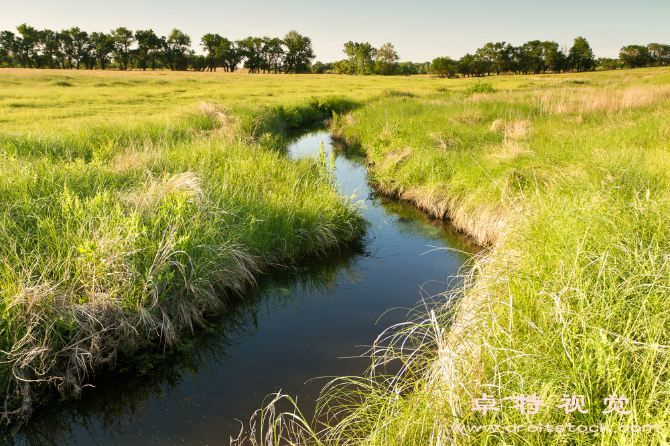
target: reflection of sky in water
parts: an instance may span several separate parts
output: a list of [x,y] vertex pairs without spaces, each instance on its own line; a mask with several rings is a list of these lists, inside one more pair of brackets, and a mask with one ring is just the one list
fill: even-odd
[[[248,420],[267,395],[278,390],[297,397],[303,412],[312,413],[316,396],[326,381],[315,377],[361,374],[369,364],[368,358],[341,359],[362,354],[384,328],[407,320],[407,312],[424,297],[446,291],[451,276],[456,273],[467,256],[445,248],[467,249],[441,221],[429,221],[418,211],[401,203],[378,196],[368,188],[364,164],[355,156],[336,155],[336,179],[343,193],[361,201],[363,215],[372,224],[362,246],[303,261],[299,265],[260,276],[258,289],[236,303],[227,315],[215,319],[208,330],[186,340],[190,343],[148,365],[140,374],[136,366],[124,374],[101,374],[94,389],[86,389],[81,401],[57,404],[38,415],[24,433],[38,443],[119,444],[227,444],[229,436],[237,436],[240,425],[235,419]],[[289,157],[318,156],[322,139],[329,156],[330,136],[323,131],[308,133],[289,147]],[[20,435],[13,440],[21,443]]]

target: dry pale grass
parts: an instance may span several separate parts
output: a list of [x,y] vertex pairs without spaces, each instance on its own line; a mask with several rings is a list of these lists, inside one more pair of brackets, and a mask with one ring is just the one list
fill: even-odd
[[530,120],[524,120],[506,121],[499,118],[493,122],[490,128],[491,131],[501,131],[505,134],[505,139],[516,139],[528,137],[532,126]]
[[[23,328],[13,333],[20,333],[5,356],[4,364],[12,364],[10,386],[2,415],[2,419],[29,418],[32,412],[31,387],[43,383],[52,383],[62,392],[80,392],[91,371],[115,359],[119,350],[131,351],[143,342],[138,333],[153,334],[167,345],[175,345],[181,329],[204,325],[203,313],[222,310],[223,302],[213,285],[195,276],[190,265],[177,264],[173,257],[177,241],[176,233],[178,228],[170,228],[163,237],[146,279],[127,262],[131,254],[129,240],[116,239],[107,241],[113,248],[102,250],[110,254],[101,258],[85,258],[81,260],[90,263],[90,280],[85,281],[86,286],[66,287],[39,277],[30,276],[30,271],[16,271],[19,290],[7,303],[7,308],[14,316],[13,323]],[[214,278],[239,293],[246,283],[252,282],[261,265],[254,257],[228,246],[216,248],[232,259],[231,265],[222,266]],[[161,272],[168,266],[177,266],[186,286],[185,292],[176,296],[169,302],[161,300],[166,285],[160,278]],[[39,341],[59,334],[59,321],[72,321],[73,330],[59,347],[54,342]],[[131,311],[124,297],[134,291],[139,283],[143,283],[141,306]],[[22,399],[22,406],[12,411],[8,410],[8,400],[16,396]],[[100,278],[101,265],[106,272],[106,281]],[[174,306],[181,309],[176,313],[167,308]],[[45,330],[51,336],[44,336]]]
[[456,145],[461,142],[458,138],[451,137],[450,135],[445,135],[441,133],[430,133],[429,135],[435,142],[435,148],[445,150]]
[[504,129],[505,125],[505,120],[499,118],[495,120],[494,121],[489,129],[492,131],[501,131]]
[[395,196],[412,203],[420,209],[435,217],[450,220],[458,230],[465,232],[477,243],[482,246],[494,246],[500,243],[506,238],[505,234],[513,224],[511,222],[518,220],[520,208],[516,205],[505,206],[499,203],[480,204],[474,207],[468,206],[463,197],[445,195],[444,188],[438,185],[428,188],[419,187],[408,190],[403,190],[396,185],[384,184],[376,184],[375,188],[381,193],[390,196]]
[[161,149],[152,145],[148,145],[140,150],[132,147],[126,151],[122,151],[112,158],[109,164],[109,168],[116,173],[123,174],[148,170],[161,158],[163,154]]
[[393,150],[387,154],[382,162],[379,167],[385,170],[402,162],[410,157],[413,153],[413,149],[409,148]]
[[228,141],[232,141],[239,134],[240,119],[232,114],[233,113],[217,104],[209,102],[201,101],[197,108],[197,112],[216,119],[219,124],[216,133],[225,136]]
[[[150,175],[141,187],[119,197],[129,212],[146,212],[172,194],[186,194],[187,199],[197,200],[201,211],[188,220],[167,227],[159,241],[153,261],[147,271],[138,271],[133,260],[136,249],[135,235],[101,225],[91,231],[91,239],[97,249],[89,251],[82,247],[76,249],[79,279],[76,283],[68,285],[48,279],[48,270],[39,277],[29,265],[6,265],[16,280],[16,292],[6,297],[6,312],[12,315],[11,324],[18,328],[7,331],[13,336],[11,350],[4,353],[3,363],[11,366],[10,382],[4,409],[0,413],[4,420],[28,419],[32,412],[32,387],[46,383],[54,384],[61,392],[80,392],[91,371],[115,359],[119,351],[131,351],[152,336],[169,346],[178,342],[178,333],[204,325],[204,313],[223,311],[222,293],[242,293],[246,284],[255,282],[255,276],[262,267],[262,262],[233,243],[206,247],[222,261],[213,267],[209,280],[203,280],[192,263],[177,261],[179,239],[178,234],[209,210],[198,178],[192,171],[157,179]],[[165,270],[174,270],[183,284],[183,289],[166,300],[165,295],[170,281],[164,277]],[[23,402],[17,409],[9,410],[9,401],[19,397]],[[69,322],[72,331],[63,336],[63,322]],[[54,338],[60,338],[61,342],[53,342]]]
[[[479,108],[465,108],[464,112],[454,118],[450,118],[457,124],[462,123],[470,125],[478,125],[482,123],[486,118],[484,114]],[[480,95],[483,96],[488,96],[486,95]]]
[[188,194],[188,201],[194,200],[199,201],[205,196],[200,186],[200,180],[195,173],[186,171],[180,174],[165,177],[161,179],[157,179],[150,173],[147,174],[147,179],[142,187],[137,190],[126,193],[121,196],[121,200],[132,207],[139,210],[152,208],[158,203],[164,200],[166,196],[179,192]]
[[[510,268],[515,268],[520,254],[511,252],[501,256],[498,247],[481,253],[474,260],[474,267],[468,276],[464,289],[456,306],[452,308],[453,302],[448,302],[448,306],[436,311],[455,315],[447,331],[435,316],[435,312],[431,311],[433,337],[436,347],[435,356],[425,376],[428,390],[440,406],[435,408],[444,411],[449,408],[453,418],[445,417],[438,418],[432,437],[431,445],[453,445],[461,434],[454,431],[452,424],[454,419],[462,418],[464,409],[469,411],[472,400],[480,395],[471,395],[467,389],[479,389],[486,381],[482,356],[491,346],[485,344],[481,341],[487,334],[501,329],[495,309],[500,289],[505,288]],[[490,393],[496,393],[493,387]]]
[[499,160],[512,159],[522,155],[532,155],[534,152],[525,147],[521,146],[516,140],[506,140],[501,144],[489,147],[486,154],[484,157],[488,159],[495,159]]
[[530,131],[531,127],[530,121],[526,120],[522,120],[520,121],[513,121],[506,124],[503,131],[506,139],[509,138],[514,139],[523,138],[527,137]]
[[543,114],[549,114],[575,112],[579,113],[594,112],[612,112],[653,105],[666,101],[670,98],[670,85],[645,85],[643,86],[632,86],[614,89],[606,89],[590,87],[567,88],[552,90],[536,91],[533,101],[537,101]]

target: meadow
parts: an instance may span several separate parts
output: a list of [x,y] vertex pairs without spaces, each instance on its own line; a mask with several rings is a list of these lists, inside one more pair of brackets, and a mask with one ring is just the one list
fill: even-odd
[[[91,374],[126,353],[152,345],[174,346],[182,333],[196,330],[207,315],[225,312],[226,296],[243,293],[260,271],[289,264],[307,255],[323,255],[363,236],[366,224],[348,198],[339,196],[323,164],[289,161],[282,152],[289,129],[312,124],[330,116],[331,109],[344,111],[354,106],[352,100],[333,98],[300,103],[288,95],[284,101],[233,113],[229,108],[196,99],[188,105],[173,104],[166,113],[162,103],[135,115],[128,104],[133,101],[108,102],[108,96],[89,93],[101,79],[89,74],[64,78],[44,73],[3,73],[1,138],[2,388],[6,389],[4,417],[11,420],[27,418],[46,390],[56,387],[65,394],[78,393]],[[196,86],[190,93],[201,98],[210,92],[197,90],[197,83],[174,76],[173,82]],[[116,99],[135,87],[114,87]],[[114,83],[116,72],[104,79]],[[18,99],[31,106],[16,107]]]
[[[220,291],[235,292],[258,270],[359,238],[365,227],[352,204],[335,192],[322,165],[286,160],[281,153],[286,131],[327,119],[332,135],[365,153],[373,186],[381,193],[409,201],[436,216],[447,219],[487,249],[478,257],[463,289],[442,297],[415,324],[383,333],[376,343],[375,362],[402,361],[404,373],[396,377],[335,380],[324,392],[322,408],[339,416],[317,434],[293,424],[307,443],[401,444],[666,444],[670,440],[669,237],[670,69],[655,68],[620,71],[461,79],[323,75],[283,76],[218,73],[1,71],[0,76],[2,231],[3,355],[15,410],[22,411],[33,379],[44,379],[71,390],[85,382],[85,373],[111,359],[117,348],[135,348],[150,338],[176,343],[178,333],[197,324],[204,313],[223,311]],[[609,425],[613,431],[586,435],[568,432],[494,432],[487,428],[463,434],[458,426],[509,425]],[[535,415],[512,407],[523,396],[536,395],[544,404]],[[602,413],[614,394],[627,397],[630,414]],[[472,411],[473,402],[485,393],[495,398],[499,411]],[[583,395],[582,411],[560,409],[563,397]],[[658,426],[653,433],[616,432],[618,425]]]
[[[368,159],[371,180],[379,192],[412,202],[434,215],[449,219],[460,229],[488,248],[477,261],[464,289],[444,297],[411,325],[381,334],[373,350],[376,364],[401,360],[405,373],[393,379],[335,380],[323,395],[323,410],[344,417],[324,431],[320,441],[329,444],[353,443],[382,445],[447,444],[471,445],[546,444],[638,444],[661,445],[670,441],[670,308],[668,304],[670,221],[670,69],[657,69],[556,76],[532,76],[512,89],[505,88],[504,77],[491,78],[487,84],[471,85],[467,91],[445,91],[441,97],[399,94],[334,118],[330,129],[337,138],[361,147]],[[577,433],[578,426],[597,426],[597,432]],[[481,404],[488,404],[498,410],[481,411]]]

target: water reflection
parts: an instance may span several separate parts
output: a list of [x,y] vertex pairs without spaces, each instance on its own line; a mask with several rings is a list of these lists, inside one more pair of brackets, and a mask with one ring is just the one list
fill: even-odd
[[95,389],[87,389],[79,400],[73,398],[51,403],[40,409],[30,423],[14,432],[5,432],[1,444],[34,444],[57,445],[78,443],[84,430],[96,444],[102,444],[111,439],[141,438],[151,433],[155,418],[193,425],[190,408],[195,402],[183,385],[191,378],[194,384],[222,379],[221,369],[231,369],[238,360],[235,347],[252,339],[259,332],[259,321],[287,311],[297,311],[314,299],[326,300],[337,298],[336,290],[342,284],[351,284],[361,281],[364,275],[358,259],[368,256],[363,244],[357,243],[344,252],[336,253],[326,259],[309,259],[291,268],[260,276],[257,290],[250,289],[245,298],[231,302],[231,307],[226,315],[208,320],[209,326],[190,336],[184,336],[179,347],[161,352],[145,352],[121,358],[113,369],[105,370],[95,382]]
[[261,276],[256,290],[249,290],[246,297],[232,303],[227,314],[211,320],[208,328],[192,336],[185,336],[177,349],[137,354],[123,358],[113,370],[107,370],[92,381],[96,387],[85,389],[82,398],[56,402],[38,410],[33,420],[16,432],[5,432],[2,442],[6,444],[227,444],[230,436],[236,437],[240,427],[236,419],[247,420],[269,394],[280,390],[298,399],[303,413],[313,413],[318,393],[326,382],[315,377],[360,375],[369,364],[369,359],[358,357],[384,328],[407,320],[407,311],[427,295],[436,295],[448,289],[450,280],[468,258],[473,247],[443,222],[429,218],[407,204],[378,196],[368,186],[365,166],[358,154],[333,144],[326,132],[307,133],[288,148],[288,156],[299,158],[317,156],[321,141],[333,148],[336,183],[343,193],[362,203],[364,216],[371,224],[371,232],[359,244],[324,257],[307,259],[299,265]]

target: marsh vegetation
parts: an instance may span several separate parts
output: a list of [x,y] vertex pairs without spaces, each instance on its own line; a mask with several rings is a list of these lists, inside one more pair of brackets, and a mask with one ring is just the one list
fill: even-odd
[[[164,85],[145,73],[73,74],[67,79],[16,71],[2,74],[0,81],[13,87],[0,100],[5,129],[0,137],[3,204],[2,279],[6,374],[10,387],[26,394],[25,377],[53,370],[53,381],[76,389],[74,375],[96,365],[80,348],[100,349],[99,361],[106,360],[117,344],[142,345],[149,337],[169,344],[207,313],[222,311],[221,292],[234,293],[260,269],[354,241],[362,236],[366,223],[314,161],[290,161],[283,152],[285,129],[328,118],[332,136],[364,154],[371,184],[381,194],[409,201],[435,217],[447,219],[487,249],[479,257],[472,275],[411,325],[403,325],[380,336],[373,351],[376,365],[399,360],[402,373],[389,378],[334,380],[321,399],[322,415],[338,414],[313,431],[293,422],[294,440],[327,444],[510,444],[665,444],[668,440],[669,388],[668,231],[668,147],[670,143],[670,73],[666,67],[626,71],[490,77],[486,80],[323,76],[271,78],[209,73],[193,82],[190,74],[166,76]],[[454,425],[526,424],[541,425],[658,425],[655,433],[603,432],[594,437],[571,434],[471,432],[462,436]],[[535,394],[546,405],[533,416],[514,409],[506,399]],[[472,409],[474,400],[486,393],[502,403],[502,409],[485,415]],[[630,414],[602,414],[610,395],[627,396]],[[557,409],[565,395],[583,395],[586,412]],[[108,321],[117,338],[92,343],[101,328],[90,321]],[[37,128],[36,116],[60,117],[51,128]],[[168,85],[170,99],[150,99]],[[88,108],[78,111],[81,97],[91,97]],[[91,92],[113,88],[114,98]],[[197,110],[196,97],[213,97]],[[56,97],[64,107],[48,108]]]

